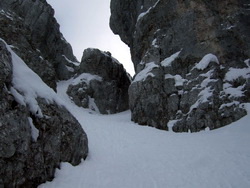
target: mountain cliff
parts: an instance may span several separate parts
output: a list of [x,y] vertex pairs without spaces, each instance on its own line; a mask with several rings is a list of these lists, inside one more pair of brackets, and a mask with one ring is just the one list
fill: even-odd
[[250,51],[250,21],[249,2],[245,0],[213,1],[203,0],[199,1],[189,0],[182,1],[168,0],[129,0],[125,1],[119,0],[111,0],[111,10],[110,27],[130,48],[133,63],[136,71],[136,75],[129,89],[130,107],[132,114],[132,120],[142,125],[148,125],[167,130],[171,128],[176,132],[194,132],[206,129],[215,129],[226,125],[242,117],[246,114],[243,103],[249,102],[250,86],[250,67],[249,63]]
[[54,11],[50,5],[44,0],[20,0],[22,1],[14,0],[2,0],[0,3],[1,12],[0,13],[0,30],[1,36],[6,42],[14,47],[14,51],[28,64],[28,66],[42,78],[44,82],[54,89],[56,88],[56,82],[60,79],[67,79],[72,75],[68,68],[74,66],[71,62],[76,62],[77,60],[73,54],[71,46],[65,40],[59,30],[59,26],[54,17]]
[[86,134],[77,120],[68,112],[67,107],[54,91],[56,88],[56,82],[60,79],[66,79],[72,74],[69,67],[75,67],[72,62],[76,60],[72,53],[71,47],[64,39],[59,30],[59,26],[53,16],[54,12],[50,5],[47,4],[45,0],[1,0],[0,3],[0,187],[35,187],[42,183],[54,179],[55,169],[60,167],[60,162],[68,162],[73,165],[77,165],[88,156],[88,140]]

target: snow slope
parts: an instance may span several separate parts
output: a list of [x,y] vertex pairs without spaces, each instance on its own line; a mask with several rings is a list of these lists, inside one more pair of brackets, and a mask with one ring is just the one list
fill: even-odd
[[[47,188],[54,187],[67,188],[71,187],[78,188],[171,188],[231,188],[229,187],[246,188],[250,187],[250,149],[249,145],[250,141],[250,114],[238,121],[226,127],[212,131],[206,131],[198,133],[179,133],[167,132],[148,127],[139,126],[130,121],[130,112],[128,111],[114,115],[101,115],[91,111],[77,107],[71,102],[65,93],[67,86],[72,80],[60,82],[58,85],[58,93],[63,100],[67,103],[67,107],[82,125],[88,136],[90,152],[88,158],[78,166],[74,167],[67,163],[63,163],[60,170],[56,171],[55,179],[40,186],[40,188]],[[250,104],[246,104],[249,114],[250,112]]]

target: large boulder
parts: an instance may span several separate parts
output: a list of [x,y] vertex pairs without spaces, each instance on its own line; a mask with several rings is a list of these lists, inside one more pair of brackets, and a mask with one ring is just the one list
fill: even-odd
[[130,76],[123,67],[116,59],[111,56],[111,53],[107,52],[103,52],[97,49],[88,48],[84,51],[80,66],[77,71],[77,76],[70,85],[67,92],[68,94],[77,105],[86,108],[90,108],[103,114],[111,114],[127,110],[129,108],[128,97],[128,90],[131,80]]
[[0,187],[35,187],[42,183],[53,179],[54,175],[55,169],[59,167],[61,162],[68,162],[74,165],[80,164],[81,160],[86,158],[88,153],[88,140],[86,135],[78,121],[67,111],[62,101],[59,100],[55,92],[50,88],[30,69],[26,65],[10,48],[7,44],[0,39],[0,168]]
[[70,44],[66,42],[59,30],[59,25],[54,17],[54,11],[50,5],[44,0],[1,0],[0,5],[0,37],[13,46],[13,50],[27,63],[29,67],[39,75],[43,80],[46,83],[55,90],[56,86],[56,81],[69,78],[72,74],[72,68],[77,61],[72,51]]
[[110,26],[115,34],[119,34],[122,40],[130,47],[132,58],[136,72],[134,79],[129,89],[130,105],[133,120],[143,125],[148,125],[167,130],[172,127],[175,132],[189,131],[196,132],[206,128],[213,129],[224,126],[240,118],[246,114],[243,103],[249,102],[249,87],[250,70],[249,66],[250,50],[250,21],[249,2],[235,0],[215,2],[206,0],[198,1],[193,0],[183,1],[168,0],[170,1],[152,0],[139,1],[131,0],[126,1],[118,0],[111,0],[111,11]]

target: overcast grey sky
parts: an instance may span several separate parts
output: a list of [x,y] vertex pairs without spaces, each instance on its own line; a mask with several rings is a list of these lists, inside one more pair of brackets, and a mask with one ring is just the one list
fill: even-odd
[[124,66],[128,72],[132,75],[134,74],[134,69],[131,60],[129,49],[120,39],[119,36],[113,34],[109,27],[110,7],[110,0],[47,0],[48,3],[52,5],[55,10],[55,16],[60,25],[60,29],[66,39],[71,45],[74,51],[75,56],[80,60],[82,56],[83,50],[89,47],[94,48],[98,48],[103,51],[110,51],[112,54],[112,56],[119,60]]

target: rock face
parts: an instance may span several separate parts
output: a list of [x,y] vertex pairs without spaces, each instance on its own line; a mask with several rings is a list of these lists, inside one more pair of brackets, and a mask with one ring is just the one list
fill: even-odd
[[69,87],[67,93],[77,105],[86,108],[90,108],[103,114],[111,114],[127,110],[129,108],[128,97],[128,89],[131,82],[130,76],[128,74],[121,64],[115,59],[111,55],[109,52],[103,52],[97,49],[91,49],[89,48],[84,51],[81,63],[77,70],[77,76]]
[[206,128],[213,129],[224,126],[240,118],[246,114],[243,103],[249,102],[250,74],[249,60],[250,54],[250,21],[249,3],[245,0],[233,0],[216,2],[203,0],[199,1],[190,0],[182,1],[145,0],[141,1],[130,0],[126,1],[118,0],[111,0],[111,11],[110,26],[115,34],[119,34],[122,40],[130,47],[136,75],[129,89],[130,105],[133,120],[143,125],[148,125],[167,130],[172,127],[175,132],[200,131]]
[[75,67],[72,63],[77,61],[74,55],[73,55],[71,46],[66,42],[59,30],[59,26],[54,17],[54,10],[50,7],[45,0],[1,0],[0,5],[0,38],[4,39],[6,42],[14,47],[14,51],[27,63],[29,67],[37,73],[48,85],[54,89],[56,88],[56,81],[59,79],[67,79],[72,75],[70,67]]
[[[78,121],[67,111],[65,106],[58,98],[55,92],[51,89],[56,87],[56,82],[60,79],[66,79],[73,74],[74,63],[76,60],[73,54],[70,45],[64,40],[62,35],[59,30],[59,26],[53,16],[54,12],[50,5],[44,0],[1,0],[0,3],[0,187],[35,187],[42,183],[53,179],[54,175],[55,169],[59,167],[61,162],[68,162],[74,165],[80,164],[81,160],[86,158],[88,153],[88,140],[86,135]],[[43,82],[46,82],[51,88],[50,88]],[[20,57],[26,62],[24,63],[20,58]],[[4,39],[10,46],[3,41]]]
[[[27,187],[34,187],[48,180],[52,180],[54,176],[55,168],[59,167],[61,162],[69,162],[74,165],[80,164],[81,159],[85,159],[88,153],[88,141],[85,133],[75,118],[66,110],[64,106],[58,103],[55,99],[49,100],[43,97],[37,92],[37,97],[33,99],[29,94],[21,89],[20,85],[14,85],[13,76],[17,73],[13,73],[13,61],[16,61],[4,42],[1,39],[0,44],[0,120],[0,187],[18,187],[22,186]],[[48,96],[56,95],[52,90],[46,86],[48,91]],[[35,92],[31,84],[21,82]],[[26,68],[27,71],[23,74],[33,74],[29,68]],[[34,110],[31,103],[34,103],[38,110]],[[42,81],[39,86],[44,87]],[[38,76],[33,77],[38,79]]]

